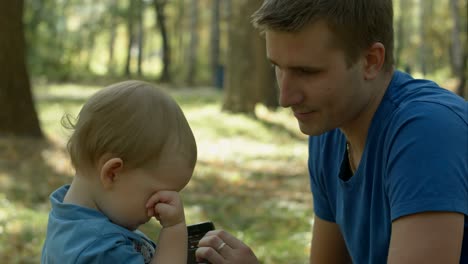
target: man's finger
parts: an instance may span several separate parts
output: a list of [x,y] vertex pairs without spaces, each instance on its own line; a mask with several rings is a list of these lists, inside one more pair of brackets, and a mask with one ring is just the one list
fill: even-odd
[[216,251],[211,247],[200,247],[196,250],[195,254],[197,259],[197,262],[202,262],[205,260],[213,264],[217,264],[224,263],[224,258]]

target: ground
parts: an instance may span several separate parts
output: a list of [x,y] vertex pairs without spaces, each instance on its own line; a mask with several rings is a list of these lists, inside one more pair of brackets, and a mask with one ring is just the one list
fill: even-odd
[[[181,105],[194,132],[198,144],[199,160],[192,180],[182,192],[185,206],[187,224],[210,220],[219,228],[225,229],[242,239],[251,246],[263,263],[306,263],[308,258],[312,213],[312,204],[307,171],[307,138],[298,131],[296,121],[287,110],[272,112],[260,106],[257,109],[255,118],[221,112],[221,92],[216,90],[199,88],[195,89],[180,89],[170,92]],[[46,140],[0,138],[0,258],[6,263],[38,263],[45,232],[49,207],[48,196],[56,188],[71,181],[74,174],[66,150],[66,141],[69,131],[60,127],[60,117],[67,112],[75,115],[86,98],[99,88],[72,84],[42,84],[35,87],[35,96]],[[153,220],[140,228],[155,240],[160,227],[157,221]]]

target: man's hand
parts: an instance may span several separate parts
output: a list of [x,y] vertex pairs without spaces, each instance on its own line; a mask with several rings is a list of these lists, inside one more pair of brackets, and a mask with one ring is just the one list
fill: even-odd
[[154,216],[160,223],[164,227],[170,227],[181,223],[185,223],[185,219],[183,205],[179,193],[174,191],[159,191],[151,196],[147,202],[146,205],[148,216]]
[[234,264],[238,263],[247,264],[258,264],[259,262],[250,247],[224,230],[213,230],[215,231],[210,231],[200,240],[198,245],[199,247],[196,252],[196,256],[198,260],[206,260],[213,264],[227,264],[229,263]]

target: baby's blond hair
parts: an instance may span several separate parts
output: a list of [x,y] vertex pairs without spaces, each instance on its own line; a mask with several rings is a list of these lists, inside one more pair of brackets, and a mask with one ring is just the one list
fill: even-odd
[[73,165],[77,171],[96,168],[99,159],[107,154],[121,158],[127,168],[134,168],[143,167],[158,160],[164,155],[172,155],[176,158],[183,158],[194,168],[197,156],[196,142],[190,127],[182,111],[176,102],[168,95],[160,89],[148,83],[140,81],[124,81],[104,88],[93,95],[84,105],[75,121],[68,115],[63,116],[62,123],[65,127],[74,129],[67,146]]

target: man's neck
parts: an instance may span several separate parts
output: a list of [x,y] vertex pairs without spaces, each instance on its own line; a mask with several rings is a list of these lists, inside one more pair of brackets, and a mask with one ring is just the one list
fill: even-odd
[[382,73],[381,78],[375,79],[368,85],[372,85],[375,92],[370,98],[367,105],[363,109],[356,118],[344,126],[340,128],[345,135],[349,145],[350,145],[350,153],[355,167],[357,168],[364,150],[370,125],[375,114],[389,85],[393,75],[393,71],[390,73]]

